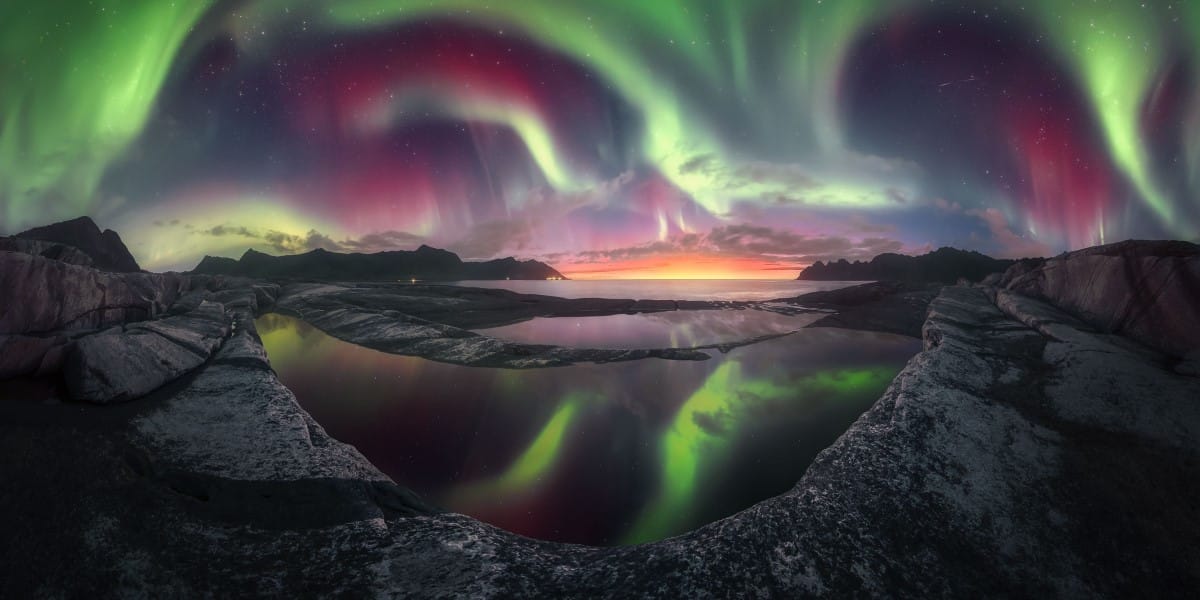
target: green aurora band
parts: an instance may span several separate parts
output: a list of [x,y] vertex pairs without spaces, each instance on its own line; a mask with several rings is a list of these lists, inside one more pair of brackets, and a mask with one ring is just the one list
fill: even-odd
[[7,2],[0,4],[0,149],[0,203],[5,221],[24,222],[29,211],[48,201],[59,203],[57,216],[74,216],[95,209],[95,192],[109,164],[123,155],[130,143],[141,133],[180,47],[211,3],[207,0],[168,2],[157,0],[132,0],[94,11],[72,11],[57,2]]
[[[735,201],[770,199],[798,193],[807,205],[837,209],[899,210],[890,192],[912,195],[912,174],[869,169],[846,144],[835,94],[848,49],[873,26],[927,4],[905,0],[882,4],[868,0],[769,2],[671,2],[552,0],[483,3],[472,0],[366,0],[250,1],[237,5],[236,15],[210,15],[211,1],[129,0],[116,6],[61,2],[9,2],[0,7],[0,205],[8,229],[42,220],[116,211],[125,198],[103,193],[100,184],[111,165],[129,156],[182,49],[202,46],[200,35],[225,35],[249,22],[267,26],[307,19],[326,32],[378,29],[437,16],[517,32],[590,68],[637,110],[643,123],[636,160],[655,168],[714,215],[727,214]],[[1196,237],[1195,219],[1181,217],[1178,196],[1161,182],[1140,129],[1143,106],[1180,39],[1193,64],[1200,62],[1200,10],[1194,2],[1155,8],[1134,2],[1099,2],[1063,7],[1061,3],[1024,4],[1013,0],[997,6],[980,2],[981,9],[1027,17],[1070,66],[1089,99],[1113,161],[1165,229],[1183,238]],[[516,107],[490,100],[477,103],[443,99],[447,116],[501,123],[518,133],[545,178],[558,190],[578,191],[594,184],[585,170],[568,163],[544,121]],[[1200,111],[1193,106],[1184,127],[1185,178],[1194,190],[1200,183]],[[821,183],[819,189],[796,192],[795,167]],[[245,56],[268,62],[277,50],[263,41]],[[762,166],[779,155],[789,161]],[[203,20],[220,26],[198,28]]]

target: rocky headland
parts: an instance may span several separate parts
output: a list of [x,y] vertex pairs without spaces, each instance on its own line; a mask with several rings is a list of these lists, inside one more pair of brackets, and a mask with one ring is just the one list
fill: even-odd
[[881,254],[868,261],[849,262],[844,259],[827,263],[819,261],[802,270],[797,279],[802,280],[835,281],[870,281],[881,280],[888,281],[956,283],[961,278],[975,283],[990,274],[1003,271],[1019,261],[993,258],[977,252],[944,247],[923,255],[913,256],[890,253]]
[[[298,284],[220,275],[113,273],[82,264],[83,250],[8,242],[0,251],[0,448],[5,486],[0,489],[0,597],[307,595],[490,597],[969,596],[1183,596],[1200,586],[1200,379],[1195,366],[1200,344],[1200,247],[1183,243],[1126,242],[1018,264],[978,284],[928,287],[878,284],[753,306],[574,301],[432,286]],[[875,405],[818,458],[790,491],[682,536],[644,545],[602,548],[531,541],[461,515],[441,513],[391,481],[354,449],[329,437],[276,378],[254,328],[253,316],[269,309],[290,314],[347,337],[410,349],[435,340],[469,339],[465,328],[536,316],[692,308],[715,310],[821,310],[869,329],[869,319],[852,311],[880,302],[919,308],[924,350],[910,361]]]

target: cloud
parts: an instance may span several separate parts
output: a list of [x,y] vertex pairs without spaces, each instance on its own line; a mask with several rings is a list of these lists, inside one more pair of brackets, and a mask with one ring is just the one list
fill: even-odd
[[844,236],[811,236],[765,226],[746,224],[734,224],[715,227],[707,233],[688,233],[675,235],[668,239],[620,248],[548,255],[544,258],[572,264],[583,264],[599,262],[615,262],[675,255],[700,255],[714,257],[763,259],[776,262],[779,269],[791,269],[820,260],[833,260],[844,258],[851,260],[868,259],[885,252],[902,252],[905,246],[899,241],[884,237],[872,236],[855,240]]
[[425,242],[424,237],[406,232],[393,230],[389,230],[365,235],[357,239],[351,239],[343,240],[340,244],[345,251],[368,253],[400,249],[409,249]]
[[610,179],[602,181],[584,190],[565,192],[543,187],[532,191],[525,205],[507,218],[487,221],[476,224],[455,242],[447,244],[447,248],[455,252],[465,259],[489,259],[501,254],[510,254],[514,251],[525,251],[534,247],[535,232],[546,224],[555,222],[570,212],[584,206],[606,203],[627,185],[634,181],[635,175],[632,171],[626,171]]
[[1021,236],[1011,230],[1008,224],[1008,220],[1002,212],[995,208],[988,208],[980,210],[968,210],[966,214],[979,217],[987,225],[996,249],[992,255],[1001,258],[1022,258],[1051,256],[1056,253],[1048,244]]
[[[237,236],[246,238],[249,244],[269,249],[280,254],[294,254],[314,250],[318,248],[338,252],[355,252],[370,253],[390,250],[411,249],[424,241],[423,237],[405,232],[392,230],[372,233],[360,237],[337,240],[315,229],[310,230],[304,234],[294,234],[271,229],[260,230],[242,226],[224,224],[205,229],[191,231],[195,234],[217,237]],[[190,225],[184,227],[191,229]]]
[[532,244],[533,236],[533,226],[530,221],[523,219],[515,220],[498,220],[481,223],[473,227],[467,235],[448,247],[465,259],[482,259],[491,258],[507,249],[524,250]]
[[259,235],[245,227],[238,227],[226,225],[218,225],[206,230],[200,232],[205,234],[218,237],[228,235],[239,235],[245,237],[259,237]]

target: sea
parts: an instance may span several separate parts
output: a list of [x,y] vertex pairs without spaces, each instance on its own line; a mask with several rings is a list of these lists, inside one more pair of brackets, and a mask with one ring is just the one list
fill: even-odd
[[505,289],[520,293],[545,295],[566,298],[598,298],[652,300],[763,301],[781,298],[788,298],[811,292],[831,290],[864,283],[860,281],[741,280],[735,279],[705,280],[659,280],[637,279],[633,280],[485,280],[452,282],[460,286]]

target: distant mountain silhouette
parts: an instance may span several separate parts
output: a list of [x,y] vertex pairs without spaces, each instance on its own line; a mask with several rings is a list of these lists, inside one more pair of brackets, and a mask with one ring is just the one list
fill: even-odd
[[429,281],[520,279],[533,280],[564,277],[552,267],[534,260],[519,261],[511,257],[481,262],[464,262],[455,253],[423,245],[413,251],[389,251],[370,254],[354,253],[339,253],[318,249],[303,254],[274,256],[250,249],[238,260],[222,257],[207,256],[193,269],[192,273],[237,275],[260,278],[281,278],[347,281],[389,281],[415,279]]
[[962,278],[972,281],[979,281],[989,274],[1003,271],[1018,261],[1005,259],[996,259],[977,252],[944,247],[933,252],[919,256],[911,256],[889,253],[879,255],[868,262],[856,261],[852,263],[844,260],[826,263],[819,261],[801,271],[797,280],[842,281],[889,280],[916,282],[935,282],[952,283]]
[[16,238],[45,241],[74,247],[91,257],[94,267],[104,270],[118,272],[139,272],[141,269],[116,232],[112,230],[101,230],[90,217],[84,216],[74,219],[35,228],[16,234]]

